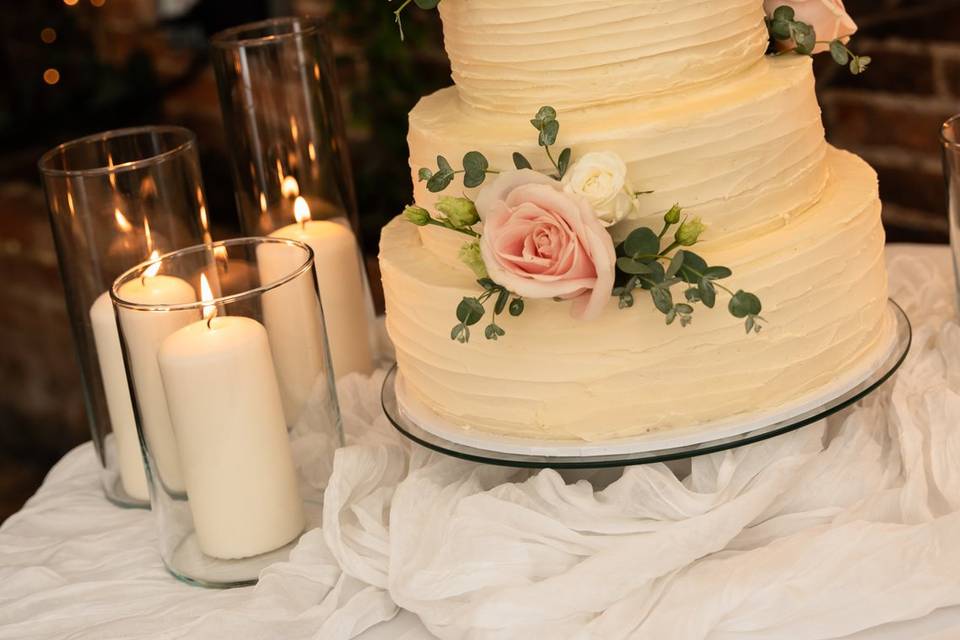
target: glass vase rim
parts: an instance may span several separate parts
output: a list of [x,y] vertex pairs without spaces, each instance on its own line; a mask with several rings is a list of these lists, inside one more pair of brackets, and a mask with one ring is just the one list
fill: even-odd
[[[296,240],[263,236],[249,236],[229,239],[195,245],[166,253],[154,259],[145,261],[129,269],[116,278],[109,289],[111,301],[116,306],[135,311],[150,312],[167,312],[191,310],[201,310],[205,307],[220,305],[227,305],[243,300],[259,296],[285,285],[313,268],[314,250],[306,243]],[[153,266],[188,255],[202,252],[211,253],[218,247],[222,247],[263,244],[284,245],[302,250],[305,256],[304,261],[284,275],[264,284],[235,293],[206,300],[198,300],[193,302],[172,304],[149,304],[132,302],[121,297],[119,291],[121,286],[134,279]]]
[[[38,169],[44,176],[61,177],[76,177],[110,175],[139,169],[145,166],[157,165],[173,157],[190,148],[196,148],[197,137],[192,130],[176,125],[146,125],[107,130],[66,141],[50,149],[41,156],[37,163]],[[183,136],[182,140],[170,149],[139,159],[113,165],[76,169],[60,169],[49,166],[51,160],[69,149],[96,142],[102,142],[135,135],[147,132],[156,133],[171,133]]]
[[[211,36],[210,41],[212,46],[222,49],[235,49],[268,45],[318,33],[324,34],[324,22],[321,18],[314,16],[284,16],[249,22],[222,30]],[[256,36],[242,37],[241,34],[263,28],[284,25],[298,25],[303,25],[302,29]]]
[[948,131],[954,128],[955,125],[960,125],[960,112],[951,116],[944,121],[941,126],[939,136],[941,144],[945,147],[960,151],[960,137],[955,138],[948,135]]

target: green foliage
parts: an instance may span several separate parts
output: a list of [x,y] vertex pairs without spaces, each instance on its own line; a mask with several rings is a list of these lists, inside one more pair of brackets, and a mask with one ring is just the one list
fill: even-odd
[[484,181],[488,173],[499,173],[489,169],[489,162],[483,154],[477,151],[470,151],[463,156],[462,163],[463,169],[455,170],[447,159],[439,154],[437,158],[437,171],[425,167],[418,170],[418,181],[426,181],[428,190],[433,193],[442,192],[450,185],[457,174],[464,174],[463,183],[465,187],[472,188],[480,186]]
[[[675,204],[664,216],[664,226],[659,234],[648,228],[643,227],[633,230],[618,247],[616,265],[619,285],[614,287],[612,294],[619,298],[619,309],[632,308],[636,301],[633,291],[639,288],[648,290],[654,307],[664,315],[666,325],[679,321],[683,328],[692,322],[695,305],[702,304],[709,309],[715,306],[719,289],[732,296],[727,310],[735,317],[744,319],[748,332],[760,330],[760,302],[756,295],[740,290],[735,293],[717,281],[731,277],[732,272],[728,267],[708,264],[705,259],[690,250],[677,247],[694,245],[704,229],[698,218],[682,222],[675,232],[673,242],[661,249],[662,240],[681,219],[681,208]],[[675,302],[671,288],[681,283],[688,285],[683,292],[685,302]]]
[[469,327],[481,321],[486,312],[484,304],[493,299],[491,320],[484,330],[484,337],[488,340],[497,340],[506,334],[505,330],[497,324],[497,316],[502,314],[509,306],[509,314],[515,317],[521,315],[524,310],[524,304],[522,298],[513,295],[504,287],[498,284],[488,277],[482,277],[477,282],[485,290],[480,296],[473,298],[465,296],[457,307],[456,315],[459,322],[451,329],[451,339],[463,343],[469,342],[470,335]]
[[797,20],[794,9],[785,5],[776,8],[771,17],[766,19],[767,28],[772,41],[793,41],[793,48],[789,50],[803,55],[811,55],[818,44],[824,44],[828,46],[831,57],[836,63],[842,66],[848,66],[850,72],[854,75],[858,75],[866,70],[871,61],[870,56],[859,56],[853,53],[842,40],[838,39],[827,41],[818,41],[814,27],[807,23]]

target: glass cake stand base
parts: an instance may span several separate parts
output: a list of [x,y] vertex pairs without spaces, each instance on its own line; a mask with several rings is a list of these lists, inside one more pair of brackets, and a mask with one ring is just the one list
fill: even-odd
[[742,446],[789,432],[819,421],[853,404],[877,389],[899,368],[909,351],[912,334],[908,317],[896,303],[890,300],[884,338],[873,353],[855,370],[840,372],[829,387],[799,397],[772,411],[734,416],[721,420],[684,427],[680,426],[635,437],[596,443],[532,440],[505,437],[451,423],[435,413],[405,391],[402,374],[395,365],[385,378],[382,390],[382,404],[387,417],[397,430],[412,441],[435,451],[474,462],[512,467],[569,469],[615,467],[683,459]]

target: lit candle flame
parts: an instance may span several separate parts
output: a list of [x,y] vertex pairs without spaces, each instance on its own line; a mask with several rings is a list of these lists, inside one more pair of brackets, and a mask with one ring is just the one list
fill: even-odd
[[284,198],[294,198],[300,195],[300,191],[298,181],[292,176],[287,176],[282,180],[281,191]]
[[297,124],[295,118],[291,114],[290,120],[291,136],[294,142],[296,142],[298,138],[298,133],[299,133]]
[[313,143],[309,142],[307,148],[309,157],[311,161],[316,161],[316,149]]
[[119,229],[124,232],[130,232],[133,227],[127,219],[120,210],[119,208],[115,208],[115,212],[114,214],[116,222]]
[[261,213],[265,215],[267,210],[267,203],[265,193],[261,192],[259,196],[259,201]]
[[306,200],[302,196],[298,196],[295,201],[294,208],[295,220],[302,225],[305,225],[311,218],[311,214],[309,206]]
[[208,327],[210,321],[215,317],[217,310],[215,304],[209,304],[215,299],[205,274],[201,273],[200,278],[201,300],[203,303],[203,318],[208,321]]
[[143,271],[143,278],[151,278],[156,276],[161,268],[161,264],[158,260],[159,256],[159,252],[156,250],[152,250],[149,261],[156,261]]
[[213,248],[214,258],[223,265],[225,271],[228,266],[229,262],[228,257],[228,253],[226,247],[222,245],[219,245]]
[[71,216],[74,216],[76,213],[74,201],[72,194],[69,190],[67,193],[67,203],[69,212]]
[[202,228],[204,231],[208,231],[209,229],[207,214],[205,206],[201,204],[199,210],[199,215]]

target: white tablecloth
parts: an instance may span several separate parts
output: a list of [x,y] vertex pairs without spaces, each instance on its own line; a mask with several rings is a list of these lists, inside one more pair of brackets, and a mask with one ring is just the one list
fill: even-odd
[[953,282],[947,249],[900,246],[888,250],[892,296],[906,308],[915,328],[914,346],[900,373],[878,393],[830,421],[748,447],[695,459],[679,476],[662,464],[577,474],[520,472],[448,459],[407,444],[387,425],[377,402],[381,377],[347,379],[340,389],[349,446],[338,451],[326,495],[322,526],[304,534],[288,562],[267,568],[257,586],[221,592],[178,583],[160,566],[150,512],[115,508],[101,497],[93,448],[87,443],[57,463],[36,495],[0,528],[0,638],[320,638],[325,639],[516,638],[954,638],[960,636],[960,328],[953,319]]

